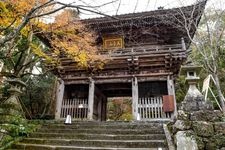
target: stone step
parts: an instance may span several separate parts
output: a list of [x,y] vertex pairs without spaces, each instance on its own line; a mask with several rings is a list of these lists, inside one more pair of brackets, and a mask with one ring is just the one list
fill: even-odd
[[43,145],[50,145],[69,146],[78,146],[83,147],[87,146],[92,147],[102,147],[121,148],[153,148],[162,147],[166,147],[166,145],[165,140],[83,140],[65,139],[50,139],[32,138],[26,138],[19,143],[30,144],[34,144],[32,143]]
[[129,135],[120,134],[114,135],[116,134],[85,134],[79,133],[81,134],[73,133],[43,133],[37,132],[32,134],[28,137],[35,138],[39,138],[46,139],[50,138],[59,139],[83,139],[91,140],[89,139],[106,140],[155,140],[162,140],[166,138],[164,134],[147,134],[143,135],[135,134],[127,134]]
[[[141,125],[145,124],[146,125],[153,124],[157,125],[162,124],[166,122],[169,122],[167,121],[73,121],[72,119],[72,125],[80,125],[78,124],[83,125],[130,125],[135,124],[140,125],[141,123]],[[54,120],[46,120],[48,121],[44,121],[40,124],[51,125],[64,124],[65,120],[58,121]]]
[[164,133],[163,129],[140,129],[142,130],[138,129],[54,129],[42,128],[38,130],[38,132],[47,133],[87,133],[92,134],[90,133],[95,134],[164,134]]
[[26,150],[24,149],[29,150],[169,150],[166,148],[159,147],[155,148],[119,148],[103,147],[88,147],[72,146],[62,146],[50,145],[46,145],[30,144],[25,144],[22,143],[14,145],[15,148],[13,149],[9,149],[12,150]]
[[24,139],[18,143],[13,145],[12,149],[35,150],[79,150],[114,150],[118,149],[119,150],[168,150],[165,136],[162,123],[152,122],[105,122],[80,121],[74,122],[70,125],[66,125],[62,122],[58,122],[52,123],[47,122],[39,129],[35,132],[29,135],[29,137]]
[[68,125],[60,124],[56,124],[52,125],[48,124],[49,125],[43,125],[42,128],[45,129],[43,128],[52,129],[79,129],[77,128],[82,129],[86,129],[90,128],[95,129],[144,129],[142,128],[149,129],[161,129],[164,127],[160,124],[118,124],[120,125],[114,124],[102,124],[104,125],[96,124],[93,125],[89,124],[90,125],[84,124],[76,124]]

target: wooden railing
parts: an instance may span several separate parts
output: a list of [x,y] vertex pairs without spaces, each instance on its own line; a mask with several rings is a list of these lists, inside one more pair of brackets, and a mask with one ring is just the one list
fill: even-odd
[[62,118],[66,118],[67,115],[71,115],[72,119],[85,119],[87,118],[88,108],[88,99],[64,99],[62,103],[61,112],[61,113],[60,117]]
[[139,98],[138,103],[138,114],[140,115],[140,119],[143,120],[155,120],[168,119],[172,117],[172,113],[170,112],[166,112],[168,113],[163,112],[163,98],[161,97],[149,97],[147,98]]
[[155,52],[164,51],[178,51],[183,50],[182,45],[183,44],[176,44],[172,45],[153,45],[138,47],[126,48],[110,50],[100,50],[99,54],[102,55],[116,56],[120,56],[134,54],[139,54]]

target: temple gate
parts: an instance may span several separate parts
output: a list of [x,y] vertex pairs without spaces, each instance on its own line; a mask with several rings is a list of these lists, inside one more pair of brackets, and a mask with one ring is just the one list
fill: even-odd
[[175,118],[177,112],[176,108],[175,91],[174,85],[181,65],[186,59],[188,52],[187,50],[191,43],[190,38],[194,36],[196,28],[195,24],[190,23],[189,36],[183,24],[187,21],[199,22],[205,6],[205,1],[197,4],[185,7],[170,9],[162,9],[153,11],[120,15],[114,16],[113,18],[105,17],[82,20],[85,25],[93,30],[96,34],[96,44],[99,48],[98,54],[110,58],[105,65],[103,69],[94,72],[90,72],[84,69],[77,69],[74,67],[75,63],[72,59],[66,58],[62,56],[60,59],[62,66],[54,71],[60,76],[60,81],[58,85],[57,98],[57,102],[55,119],[65,118],[69,113],[73,119],[86,120],[97,120],[102,121],[106,120],[107,97],[132,97],[132,114],[134,120],[167,120]]

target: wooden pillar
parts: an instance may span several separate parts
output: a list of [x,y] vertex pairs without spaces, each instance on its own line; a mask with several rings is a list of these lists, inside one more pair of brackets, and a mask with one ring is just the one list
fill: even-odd
[[95,118],[99,121],[103,120],[102,119],[102,112],[103,114],[102,110],[103,100],[105,97],[104,93],[102,93],[102,92],[96,85],[94,89],[95,93],[95,97],[94,102],[97,104],[95,105],[94,103],[95,108],[94,106],[94,114],[98,115],[96,117],[98,118]]
[[168,91],[168,95],[173,95],[174,97],[174,109],[175,107],[174,112],[174,116],[176,119],[177,115],[177,111],[176,100],[175,93],[174,80],[171,79],[169,75],[167,78],[167,85]]
[[137,120],[137,116],[138,112],[137,108],[138,102],[138,84],[137,77],[134,77],[132,80],[132,109],[133,119],[136,120]]
[[107,98],[104,98],[102,102],[102,121],[106,121],[107,117],[106,119],[107,111]]
[[92,79],[90,79],[89,88],[88,103],[88,120],[93,120],[93,116],[94,102],[94,91],[95,87],[94,80]]
[[103,114],[106,112],[103,112],[103,102],[106,98],[107,100],[107,98],[101,90],[96,86],[95,85],[95,89],[93,90],[95,90],[95,94],[96,98],[95,99],[97,103],[97,115],[98,113],[97,117],[98,116],[97,120],[100,121],[104,120],[103,119]]
[[102,119],[102,112],[103,114],[102,110],[102,106],[103,98],[100,98],[98,102],[98,121],[101,121]]
[[57,84],[56,97],[56,107],[55,118],[56,120],[60,119],[60,118],[62,103],[64,95],[64,91],[65,87],[64,82],[63,80],[59,79]]

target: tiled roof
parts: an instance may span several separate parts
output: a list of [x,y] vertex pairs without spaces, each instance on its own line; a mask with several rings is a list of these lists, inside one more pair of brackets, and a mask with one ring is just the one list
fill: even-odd
[[[162,9],[151,11],[142,12],[125,14],[117,15],[109,17],[103,17],[87,19],[82,20],[85,24],[94,25],[92,26],[104,23],[110,23],[121,22],[125,21],[143,19],[150,18],[155,17],[155,18],[163,16],[167,16],[169,18],[168,16],[170,15],[174,15],[178,13],[180,14],[181,12],[188,13],[192,12],[193,11],[201,13],[203,9],[204,11],[205,5],[207,0],[202,0],[202,1],[192,5],[183,7],[168,9]],[[104,26],[103,27],[104,29]]]
[[[187,34],[187,30],[185,27],[185,22],[189,24],[189,33],[191,37],[193,37],[197,26],[200,20],[206,4],[207,0],[202,0],[202,1],[192,5],[183,7],[168,9],[162,9],[151,11],[135,13],[126,14],[118,15],[110,17],[103,17],[81,20],[84,24],[93,30],[100,36],[104,34],[108,34],[117,32],[121,32],[119,30],[127,32],[128,30],[133,28],[143,30],[150,30],[151,36],[157,35],[160,40],[167,41],[163,44],[180,44],[182,36],[184,38],[188,48],[190,44],[190,38]],[[143,34],[140,31],[139,34]]]

